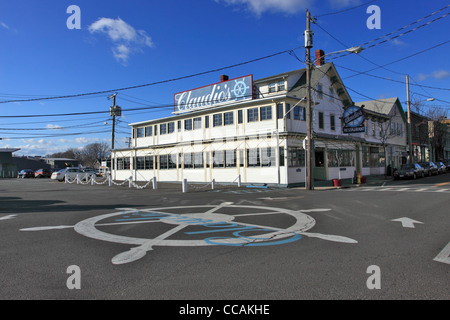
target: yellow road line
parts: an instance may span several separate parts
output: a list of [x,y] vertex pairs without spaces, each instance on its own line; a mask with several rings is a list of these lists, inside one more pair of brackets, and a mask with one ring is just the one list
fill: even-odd
[[450,184],[450,182],[444,182],[446,183],[442,183],[434,185],[436,187],[442,186]]

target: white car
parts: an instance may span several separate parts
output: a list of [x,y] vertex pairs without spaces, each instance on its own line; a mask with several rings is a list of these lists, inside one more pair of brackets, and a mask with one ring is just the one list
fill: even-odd
[[65,181],[66,177],[70,180],[72,181],[77,178],[77,175],[79,175],[80,179],[84,180],[88,179],[92,176],[95,176],[95,173],[90,173],[83,172],[80,168],[76,167],[70,167],[58,171],[53,173],[52,172],[51,179],[61,181]]

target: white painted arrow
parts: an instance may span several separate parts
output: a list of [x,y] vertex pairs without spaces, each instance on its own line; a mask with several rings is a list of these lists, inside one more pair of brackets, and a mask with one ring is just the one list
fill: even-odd
[[422,222],[418,221],[405,217],[401,218],[390,220],[396,222],[401,222],[403,227],[408,228],[415,228],[414,224],[423,224]]

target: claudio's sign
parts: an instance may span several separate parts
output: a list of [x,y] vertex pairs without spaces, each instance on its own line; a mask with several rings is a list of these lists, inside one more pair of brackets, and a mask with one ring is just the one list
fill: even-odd
[[221,82],[203,87],[175,94],[174,97],[175,113],[180,113],[192,111],[200,109],[209,108],[219,104],[238,101],[249,100],[253,98],[253,79],[252,75],[246,76]]

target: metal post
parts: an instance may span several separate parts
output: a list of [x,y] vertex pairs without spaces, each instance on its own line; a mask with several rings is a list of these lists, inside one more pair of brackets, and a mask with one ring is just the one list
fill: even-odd
[[410,153],[409,159],[409,163],[411,164],[415,163],[414,159],[414,155],[412,143],[412,134],[411,129],[412,131],[411,120],[410,100],[409,81],[409,77],[410,76],[406,75],[407,99],[407,112],[408,132],[408,137],[409,155]]
[[187,192],[187,179],[183,179],[182,188],[182,192],[185,193]]
[[312,154],[312,117],[311,94],[311,69],[310,50],[313,45],[312,38],[312,33],[310,27],[311,18],[310,13],[307,9],[306,13],[307,23],[307,28],[305,34],[306,61],[306,74],[307,96],[306,120],[307,124],[307,157],[306,161],[307,169],[307,173],[306,190],[314,190],[313,181]]

